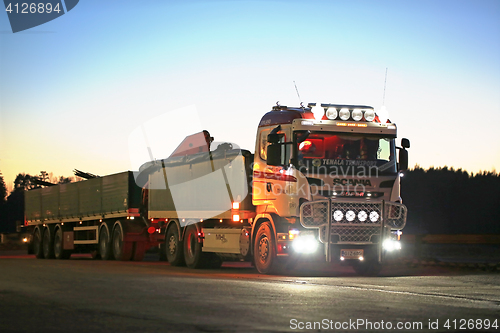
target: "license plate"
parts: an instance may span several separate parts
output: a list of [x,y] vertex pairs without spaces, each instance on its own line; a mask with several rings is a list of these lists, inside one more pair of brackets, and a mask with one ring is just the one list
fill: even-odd
[[341,257],[343,257],[345,259],[358,259],[364,255],[364,250],[362,249],[341,249]]

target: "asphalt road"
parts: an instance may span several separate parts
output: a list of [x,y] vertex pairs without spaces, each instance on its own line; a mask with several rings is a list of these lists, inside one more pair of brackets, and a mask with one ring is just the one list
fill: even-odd
[[0,252],[0,332],[250,332],[298,332],[339,332],[343,331],[360,332],[412,331],[427,332],[483,331],[489,320],[490,331],[500,331],[490,326],[496,322],[500,326],[500,274],[440,267],[406,267],[392,266],[385,269],[379,277],[357,277],[349,267],[308,265],[294,276],[262,276],[246,263],[230,263],[217,270],[194,270],[172,267],[165,263],[156,261],[154,255],[148,255],[145,262],[98,261],[82,256],[68,260],[37,260],[32,256]]

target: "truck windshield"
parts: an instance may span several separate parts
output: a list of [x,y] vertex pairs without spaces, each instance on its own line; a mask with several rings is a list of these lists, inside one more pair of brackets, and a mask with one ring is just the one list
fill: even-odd
[[313,132],[303,141],[296,144],[297,161],[299,169],[308,173],[331,174],[332,172],[345,173],[374,172],[387,174],[396,172],[395,145],[393,137],[376,135],[323,132]]

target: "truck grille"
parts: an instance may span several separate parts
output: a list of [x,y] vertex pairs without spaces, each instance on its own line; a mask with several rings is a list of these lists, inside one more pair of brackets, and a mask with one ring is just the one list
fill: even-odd
[[405,206],[401,204],[388,202],[378,202],[340,201],[327,199],[317,201],[307,202],[302,205],[300,211],[302,225],[307,228],[320,228],[320,238],[322,242],[327,242],[328,225],[330,225],[330,243],[379,243],[381,236],[382,226],[386,225],[395,231],[404,228],[406,222],[407,210]]

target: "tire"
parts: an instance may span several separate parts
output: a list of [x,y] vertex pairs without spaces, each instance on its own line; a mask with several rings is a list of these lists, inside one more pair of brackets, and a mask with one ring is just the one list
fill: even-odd
[[164,250],[165,248],[165,255],[168,262],[173,266],[185,266],[183,246],[183,242],[179,240],[179,233],[176,225],[172,224],[168,229],[166,234],[165,243]]
[[186,227],[183,244],[184,252],[184,259],[187,266],[195,269],[203,267],[205,263],[203,259],[202,246],[198,240],[198,231],[195,225],[190,225]]
[[133,242],[124,242],[124,232],[120,223],[116,223],[114,227],[113,232],[112,248],[114,259],[122,261],[127,261],[131,260],[132,256],[132,248]]
[[55,258],[54,253],[54,235],[53,228],[48,225],[44,228],[42,242],[43,254],[44,258],[49,259],[53,259]]
[[373,261],[359,262],[354,263],[352,266],[354,270],[358,275],[365,276],[378,276],[382,268],[381,264],[374,260]]
[[54,234],[54,240],[53,245],[54,257],[57,259],[69,259],[71,255],[71,251],[69,250],[64,250],[64,240],[63,235],[64,235],[63,231],[62,226],[58,225]]
[[42,232],[38,226],[34,228],[33,237],[33,252],[35,255],[37,259],[43,259],[44,257],[43,253],[42,240]]
[[270,222],[265,222],[260,225],[256,234],[254,245],[254,258],[255,266],[259,273],[266,274],[278,274],[281,270],[281,266],[278,260],[277,256],[275,243],[273,234],[271,224]]
[[99,232],[99,253],[101,257],[102,260],[111,260],[113,259],[111,242],[111,238],[110,236],[108,227],[106,225],[102,225]]

